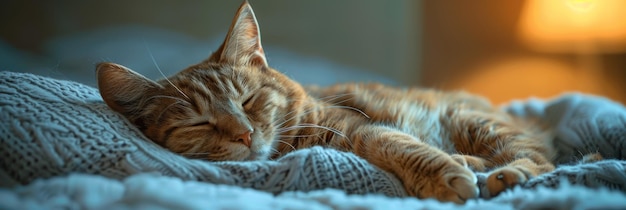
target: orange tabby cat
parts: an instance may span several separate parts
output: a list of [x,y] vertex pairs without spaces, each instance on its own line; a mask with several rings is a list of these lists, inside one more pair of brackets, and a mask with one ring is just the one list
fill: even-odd
[[528,179],[554,169],[552,162],[555,152],[549,135],[536,125],[520,121],[500,111],[481,98],[460,92],[444,92],[426,89],[396,89],[379,85],[345,84],[325,88],[313,87],[306,91],[302,86],[268,66],[261,44],[258,24],[249,3],[244,2],[238,11],[225,40],[218,50],[206,60],[190,67],[165,80],[154,82],[118,64],[102,63],[97,66],[98,85],[104,101],[114,110],[122,114],[139,128],[148,138],[170,150],[191,157],[214,161],[229,160],[261,160],[278,157],[294,150],[320,145],[354,153],[380,168],[393,173],[402,180],[408,193],[419,198],[432,198],[460,203],[478,196],[477,178],[473,171],[488,172],[487,187],[492,196]]

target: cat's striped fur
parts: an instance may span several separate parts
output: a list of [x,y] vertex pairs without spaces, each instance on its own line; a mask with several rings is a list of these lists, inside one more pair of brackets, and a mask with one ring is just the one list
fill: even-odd
[[434,197],[440,200],[460,203],[478,196],[477,177],[471,170],[489,172],[488,184],[489,194],[494,195],[533,176],[553,170],[552,160],[555,154],[549,132],[534,124],[516,119],[500,111],[481,98],[461,92],[446,92],[417,88],[399,89],[373,84],[346,84],[323,88],[313,86],[307,90],[287,77],[268,66],[261,46],[259,29],[251,7],[245,1],[238,11],[224,43],[209,59],[190,67],[167,79],[154,82],[118,64],[102,63],[97,66],[98,85],[103,99],[114,110],[122,114],[139,128],[148,138],[170,150],[189,157],[213,161],[230,160],[259,160],[275,158],[297,149],[320,145],[354,153],[381,168],[393,173],[401,179],[409,193],[420,198]]

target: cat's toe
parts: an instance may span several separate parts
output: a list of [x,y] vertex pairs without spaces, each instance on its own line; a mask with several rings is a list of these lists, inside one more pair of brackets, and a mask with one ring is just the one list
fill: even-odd
[[412,178],[413,182],[405,182],[409,194],[416,196],[419,198],[434,198],[443,202],[453,202],[458,204],[462,204],[471,199],[478,197],[480,191],[476,181],[478,181],[476,175],[470,170],[454,161],[450,160],[449,164],[437,173],[429,174],[429,176],[422,176],[425,174],[418,173],[416,177]]
[[440,201],[449,202],[453,202],[459,204],[464,204],[467,200],[478,197],[479,193],[479,189],[477,185],[477,178],[475,174],[471,171],[455,163],[455,167],[452,167],[444,172],[438,182],[433,183],[433,195]]
[[508,189],[525,182],[529,179],[530,175],[519,169],[514,167],[504,167],[491,172],[487,179],[486,187],[489,192],[490,197],[493,197]]
[[445,200],[446,200],[461,204],[470,199],[475,198],[479,195],[479,189],[477,185],[477,178],[472,172],[471,175],[469,174],[458,176],[453,176],[449,178],[447,183],[448,187],[451,191],[446,197]]

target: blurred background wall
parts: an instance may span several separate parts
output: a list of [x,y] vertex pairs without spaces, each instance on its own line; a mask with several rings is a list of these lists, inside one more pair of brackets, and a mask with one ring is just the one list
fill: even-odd
[[[351,0],[337,1],[333,0],[303,1],[282,0],[260,1],[250,0],[261,28],[263,45],[283,47],[303,55],[322,57],[371,72],[381,72],[392,78],[407,84],[416,84],[419,75],[417,70],[420,57],[417,50],[420,38],[419,27],[419,3],[409,0],[389,1],[367,0]],[[47,38],[118,25],[137,24],[177,31],[199,39],[210,37],[222,40],[241,1],[235,0],[182,0],[178,1],[166,0],[142,0],[130,1],[120,0],[98,1],[63,0],[44,1],[34,0],[10,0],[3,2],[0,10],[1,20],[4,30],[0,31],[1,36],[17,47],[37,51]]]
[[[547,14],[555,14],[561,6],[573,10],[590,8],[580,14],[588,13],[596,8],[604,8],[603,2],[614,4],[625,1],[562,0],[560,5],[548,7],[528,6],[538,4],[532,0],[483,0],[467,1],[445,0],[430,1],[406,0],[389,1],[369,0],[325,0],[309,1],[287,0],[250,0],[260,24],[264,46],[278,46],[304,56],[319,57],[367,72],[391,78],[401,84],[415,85],[445,89],[462,89],[484,95],[498,104],[512,99],[531,97],[551,97],[567,91],[577,91],[603,95],[626,103],[626,53],[619,30],[608,32],[613,38],[605,42],[602,36],[587,35],[587,32],[600,30],[589,26],[599,24],[594,22],[576,25],[583,29],[556,36],[566,37],[561,41],[557,38],[542,40],[540,36],[528,36],[528,27],[522,27],[529,10],[536,11],[547,8]],[[14,48],[45,57],[45,42],[51,38],[120,25],[141,25],[179,32],[198,39],[222,39],[240,2],[231,0],[181,0],[93,1],[59,0],[44,1],[32,0],[5,0],[0,3],[0,38]],[[577,46],[582,43],[580,48],[558,50],[548,49],[541,46]],[[572,34],[582,34],[593,38],[568,40]],[[612,22],[625,22],[626,18],[611,16]],[[623,25],[606,27],[626,30]],[[556,28],[567,25],[556,21]],[[607,51],[604,46],[617,46]],[[5,56],[0,65],[10,58]],[[271,64],[272,55],[267,53]],[[530,25],[541,25],[531,21]]]

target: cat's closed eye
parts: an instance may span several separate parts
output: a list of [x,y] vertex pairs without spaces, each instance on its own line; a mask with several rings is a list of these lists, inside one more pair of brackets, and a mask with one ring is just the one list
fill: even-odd
[[253,95],[249,97],[242,103],[242,107],[246,110],[247,110],[251,109],[254,101],[255,95]]
[[212,124],[210,122],[206,121],[201,121],[190,125],[190,127],[206,126],[208,126],[212,127]]

